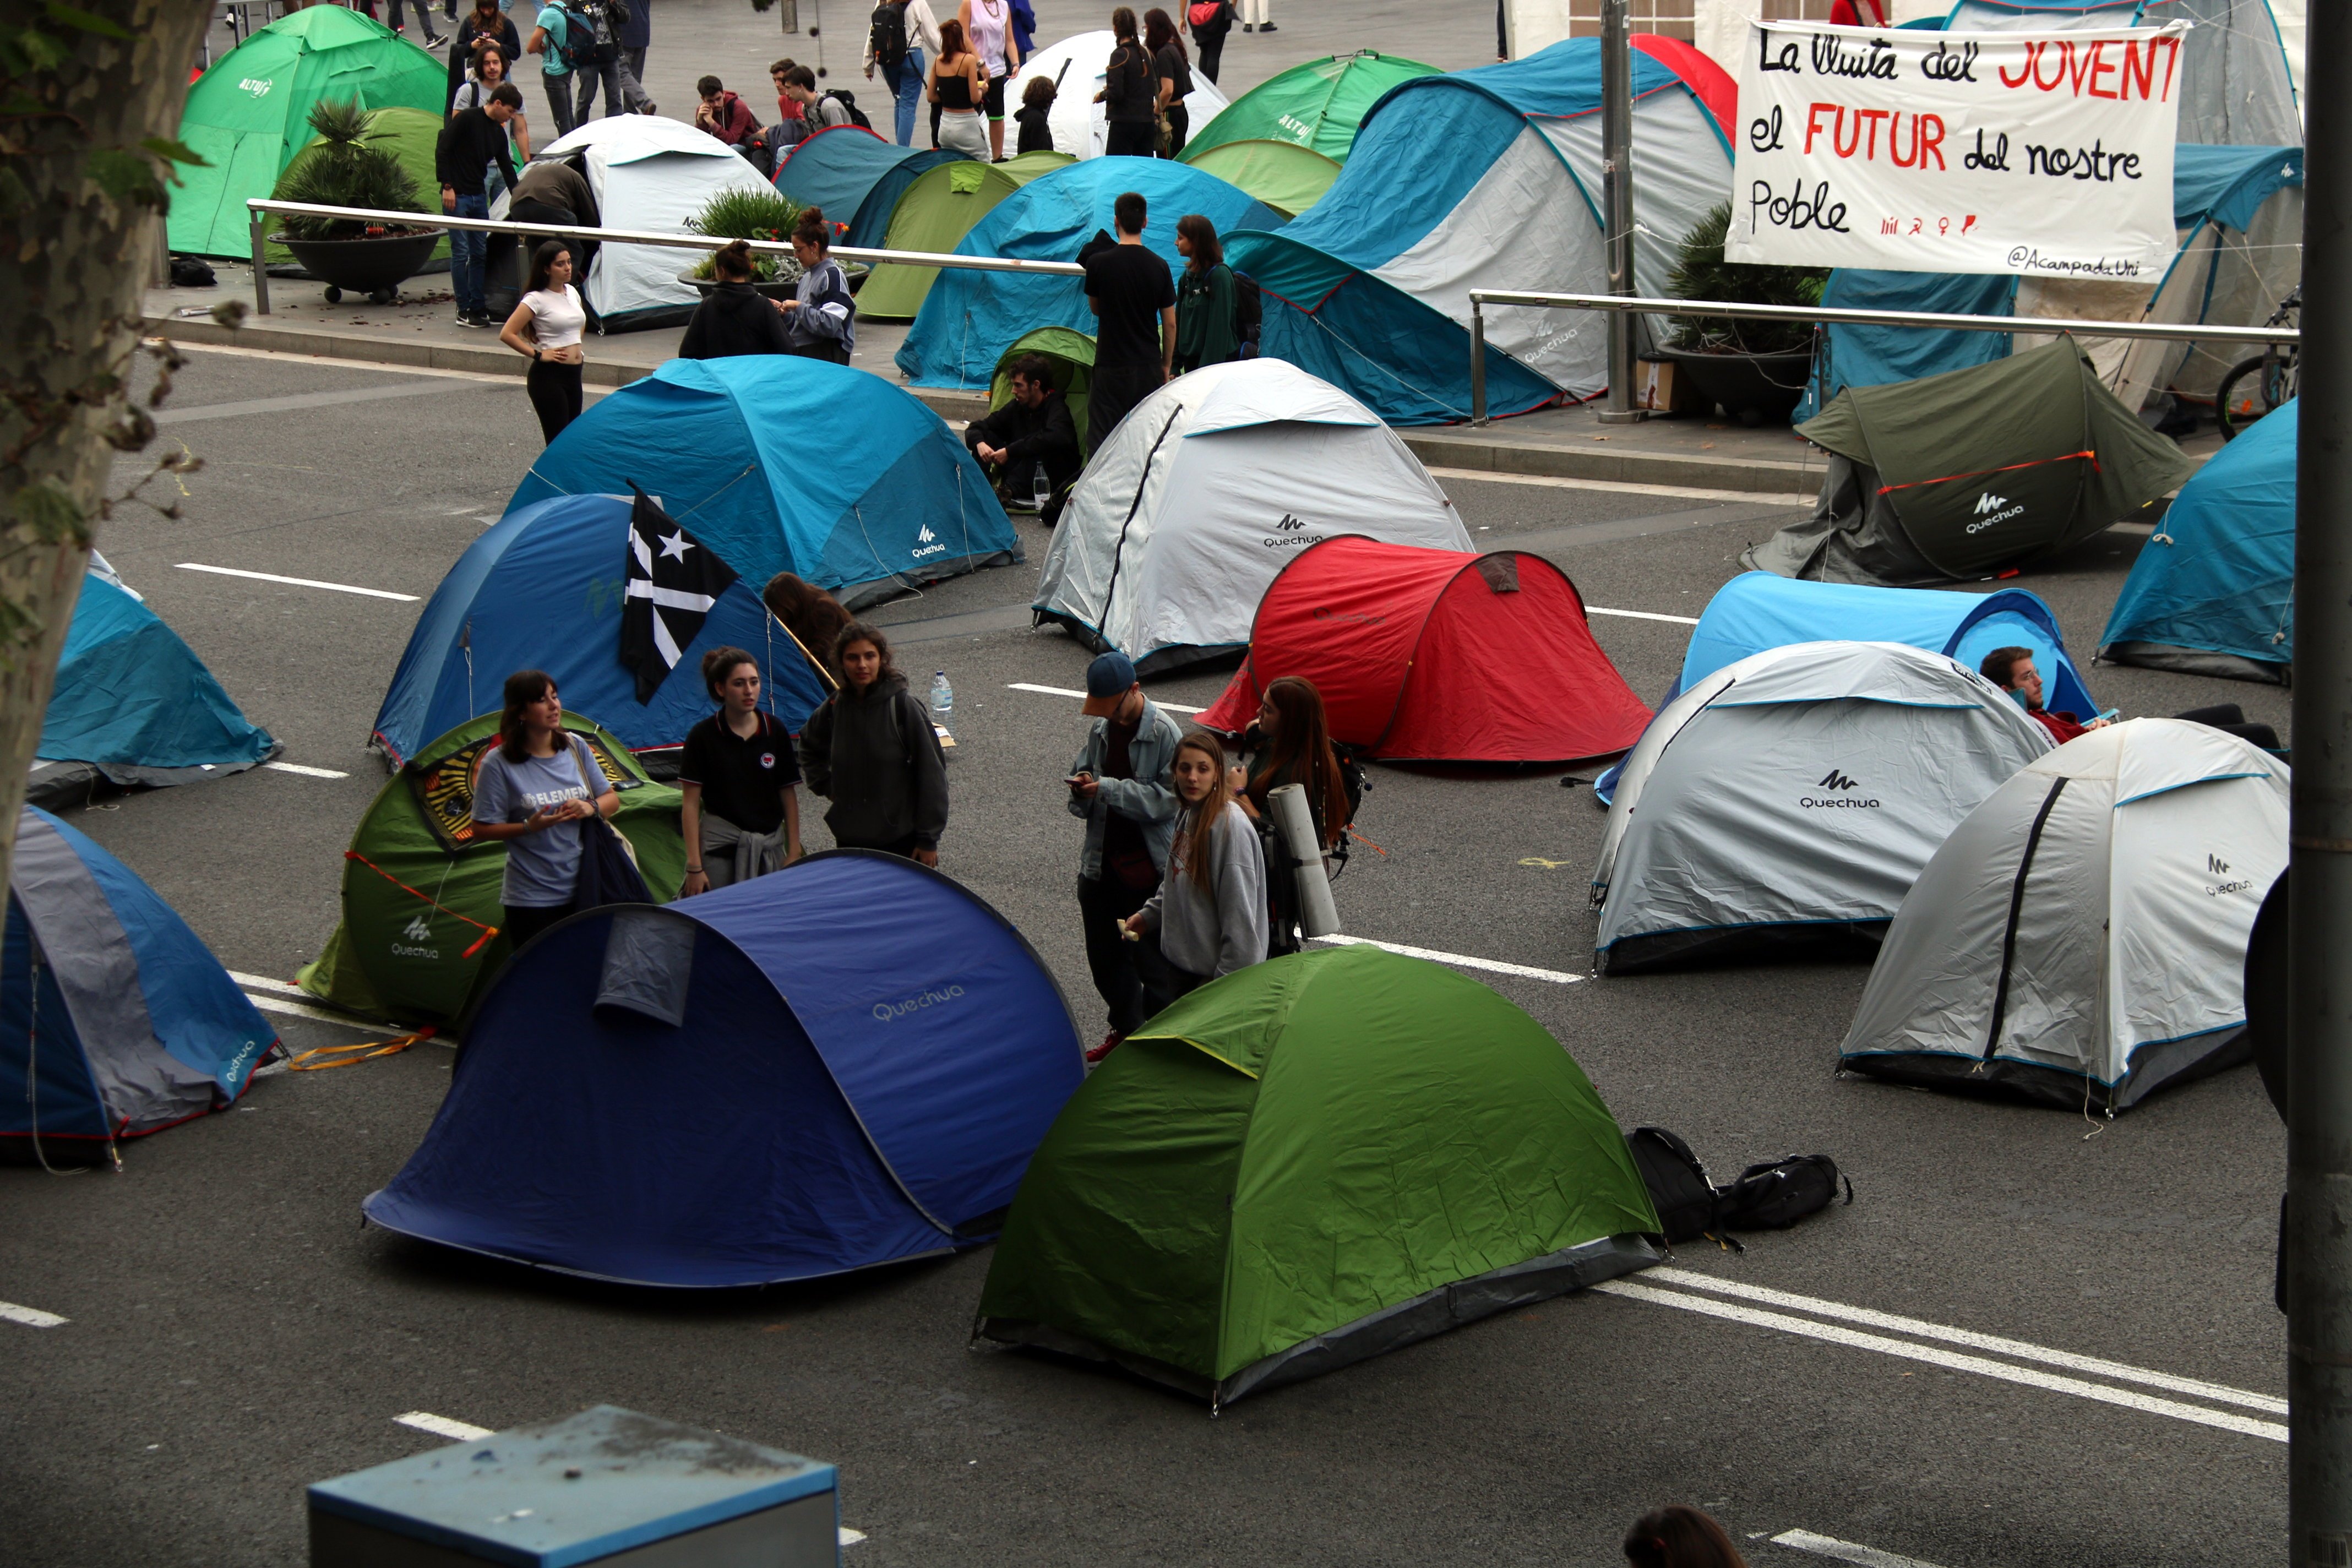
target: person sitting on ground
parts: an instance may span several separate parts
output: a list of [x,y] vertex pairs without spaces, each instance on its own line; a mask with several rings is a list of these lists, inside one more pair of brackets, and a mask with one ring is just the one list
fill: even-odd
[[853,123],[847,108],[835,94],[818,94],[815,76],[808,67],[793,66],[785,75],[785,94],[799,105],[813,134],[826,129]]
[[761,593],[766,608],[791,634],[803,655],[821,671],[820,680],[829,680],[832,672],[824,660],[852,617],[830,593],[785,571],[772,577]]
[[[2044,682],[2033,662],[2032,651],[2021,646],[1994,649],[1980,664],[1980,673],[2012,695],[2061,744],[2111,721],[2101,716],[2084,722],[2074,713],[2043,709]],[[2266,723],[2248,722],[2237,704],[2222,704],[2189,710],[2173,716],[2179,720],[2198,722],[2231,733],[2273,752],[2283,750],[2274,729]]]
[[713,254],[716,285],[697,306],[677,348],[678,358],[703,360],[759,354],[793,353],[791,336],[784,321],[782,302],[761,296],[753,281],[754,260],[747,242],[737,238]]
[[844,270],[830,257],[831,227],[818,205],[803,206],[791,238],[793,250],[803,269],[793,300],[779,302],[788,326],[788,353],[850,364],[855,344],[855,306]]
[[927,710],[894,667],[885,634],[868,624],[852,620],[835,641],[833,673],[838,689],[809,719],[799,737],[800,770],[812,791],[832,802],[824,818],[838,846],[883,851],[937,867],[938,846],[949,817],[949,793],[943,752]]
[[796,785],[800,778],[792,739],[772,713],[760,712],[761,679],[756,658],[745,649],[723,647],[704,656],[700,673],[721,710],[698,722],[688,732],[680,758],[681,820],[688,863],[680,896],[689,896],[772,872],[803,858]]
[[1668,1505],[1643,1516],[1632,1527],[1622,1544],[1623,1553],[1633,1568],[1747,1568],[1747,1563],[1719,1523],[1699,1510],[1684,1505]]
[[694,119],[695,125],[740,154],[751,158],[753,142],[761,128],[754,114],[736,93],[725,89],[719,77],[706,74],[696,83],[698,101]]
[[1175,789],[1181,804],[1172,847],[1160,889],[1122,927],[1129,941],[1157,933],[1172,1000],[1220,976],[1265,960],[1268,947],[1265,865],[1258,836],[1246,815],[1232,800],[1223,748],[1213,734],[1194,730],[1179,742],[1173,765]]
[[1304,943],[1296,879],[1287,873],[1292,860],[1286,845],[1273,824],[1267,798],[1272,790],[1291,784],[1302,785],[1313,828],[1323,853],[1325,875],[1331,875],[1332,854],[1355,815],[1361,788],[1360,771],[1351,774],[1329,740],[1327,712],[1318,689],[1305,678],[1286,675],[1267,684],[1256,719],[1243,740],[1251,755],[1248,764],[1232,767],[1227,779],[1235,803],[1258,826],[1269,874],[1270,952],[1276,954],[1300,952]]
[[1056,95],[1056,86],[1050,77],[1041,75],[1032,78],[1023,90],[1022,106],[1013,118],[1019,127],[1015,155],[1037,152],[1052,152],[1055,146],[1050,122],[1051,112]]
[[969,423],[964,433],[966,446],[991,474],[1008,509],[1035,506],[1037,470],[1043,469],[1048,500],[1040,515],[1048,527],[1057,521],[1063,502],[1082,467],[1076,426],[1065,395],[1052,385],[1050,363],[1041,354],[1027,353],[1013,362],[1009,373],[1011,401],[987,416]]
[[772,63],[770,74],[777,96],[778,116],[777,121],[760,134],[769,150],[772,162],[784,151],[805,138],[814,129],[798,101],[790,92],[789,77],[796,68],[791,58],[782,58]]

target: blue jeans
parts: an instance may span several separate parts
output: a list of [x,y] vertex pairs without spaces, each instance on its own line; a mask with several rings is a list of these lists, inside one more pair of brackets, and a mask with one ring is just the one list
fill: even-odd
[[895,102],[896,134],[898,144],[910,146],[919,107],[922,100],[926,79],[925,58],[922,49],[909,47],[900,68],[899,85]]
[[[479,230],[452,229],[450,234],[452,285],[458,310],[470,313],[487,310],[485,268],[488,235]],[[488,198],[482,195],[457,195],[455,216],[484,218],[488,216]]]

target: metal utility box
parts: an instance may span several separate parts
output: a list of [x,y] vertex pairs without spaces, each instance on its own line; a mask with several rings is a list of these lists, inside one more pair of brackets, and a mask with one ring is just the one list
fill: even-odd
[[605,1405],[561,1420],[519,1427],[312,1485],[308,1489],[311,1568],[469,1568],[486,1562],[530,1568],[839,1568],[837,1475],[831,1464]]

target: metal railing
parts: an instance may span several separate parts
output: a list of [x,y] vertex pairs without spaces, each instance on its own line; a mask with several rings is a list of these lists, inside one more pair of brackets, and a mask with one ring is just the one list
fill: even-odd
[[2251,345],[2299,344],[2300,333],[2295,328],[2273,326],[2246,327],[1898,311],[1822,307],[1779,306],[1628,296],[1474,289],[1466,294],[1472,309],[1470,365],[1473,426],[1486,426],[1485,305],[1490,304],[1813,323],[1900,326],[1910,328],[2148,340],[2232,342]]
[[[265,248],[269,215],[314,216],[416,227],[436,227],[530,237],[589,239],[603,243],[648,246],[711,252],[736,242],[729,237],[698,234],[535,224],[459,216],[448,214],[353,208],[250,198],[248,202],[257,313],[270,314]],[[1076,263],[836,246],[830,252],[836,259],[985,271],[1015,272],[1077,278],[1085,277],[1085,268]],[[792,256],[788,242],[743,241],[756,254]]]

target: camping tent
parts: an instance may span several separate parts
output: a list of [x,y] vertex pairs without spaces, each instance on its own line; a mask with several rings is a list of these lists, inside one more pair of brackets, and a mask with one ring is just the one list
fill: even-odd
[[1534,763],[1610,754],[1633,744],[1650,716],[1592,638],[1580,596],[1560,569],[1540,556],[1513,552],[1483,554],[1391,544],[1345,533],[1309,546],[1293,557],[1259,602],[1245,660],[1201,722],[1236,734],[1255,719],[1265,685],[1286,675],[1311,679],[1324,697],[1332,738],[1386,760]]
[[1742,563],[1789,577],[1906,585],[1989,576],[2003,567],[2053,554],[2103,530],[2180,483],[2195,468],[2173,443],[2149,430],[2101,384],[2088,357],[2068,338],[2002,360],[1906,384],[1847,389],[1798,432],[1831,454],[1816,510],[1743,553]]
[[404,107],[429,112],[437,125],[448,104],[446,63],[354,9],[323,5],[291,13],[257,31],[220,58],[189,89],[178,140],[205,162],[177,165],[167,225],[171,250],[245,259],[252,255],[248,199],[268,197],[285,166],[312,137],[307,116],[318,99],[358,100],[368,109]]
[[282,747],[267,731],[251,723],[188,646],[140,597],[94,569],[87,574],[67,634],[36,754],[41,760],[85,763],[114,784],[164,785],[194,782],[249,769],[278,755]]
[[592,715],[623,744],[638,752],[682,746],[688,730],[715,708],[699,678],[700,658],[708,651],[730,645],[746,648],[760,661],[763,707],[793,733],[825,694],[820,679],[760,600],[762,579],[740,576],[725,590],[649,702],[637,701],[635,672],[618,658],[632,502],[611,495],[560,496],[511,510],[469,545],[425,605],[396,668],[373,727],[375,742],[396,766],[430,741],[497,704],[507,672],[534,668],[551,674],[564,702]]
[[1277,141],[1310,150],[1344,165],[1362,121],[1380,99],[1405,80],[1441,74],[1436,67],[1369,49],[1308,60],[1285,70],[1247,90],[1213,120],[1196,113],[1181,160],[1195,163],[1213,148],[1242,141]]
[[1600,914],[1597,945],[1604,972],[1619,974],[1674,963],[1874,941],[1927,860],[1958,821],[2024,764],[2050,749],[2049,733],[1997,687],[1954,659],[1896,643],[1837,641],[1791,645],[1746,658],[1710,674],[1664,708],[1624,763],[1592,880]]
[[[419,202],[431,203],[437,195],[436,145],[445,119],[442,113],[399,106],[373,110],[368,113],[362,141],[365,146],[389,148],[415,184]],[[314,137],[289,162],[286,172],[279,176],[278,186],[325,143],[323,137]],[[265,260],[273,265],[295,265],[292,251],[273,240],[265,246]],[[446,232],[436,247],[426,270],[440,270],[447,264],[449,249]]]
[[54,1139],[99,1142],[155,1131],[236,1101],[278,1036],[179,915],[115,857],[54,816],[30,806],[20,810],[0,961],[0,1077],[10,1091],[0,1099],[0,1138],[13,1155],[38,1139],[38,1156],[55,1158]]
[[1297,552],[1340,532],[1360,532],[1391,544],[1464,552],[1472,543],[1452,503],[1398,437],[1352,397],[1282,361],[1260,358],[1202,367],[1154,391],[1111,432],[1086,466],[1054,532],[1033,605],[1038,623],[1059,622],[1091,648],[1119,647],[1147,674],[1236,650],[1250,640],[1252,616],[1267,586]]
[[972,458],[939,416],[909,394],[866,372],[810,358],[765,355],[667,363],[654,373],[598,400],[540,455],[508,505],[509,513],[552,495],[625,494],[633,481],[661,500],[666,511],[755,586],[784,570],[825,588],[853,610],[907,587],[1023,558],[1013,530]]
[[1001,357],[990,385],[991,412],[1004,406],[1012,398],[1010,368],[1013,361],[1033,353],[1045,356],[1052,369],[1052,384],[1063,393],[1070,411],[1083,454],[1091,450],[1087,424],[1095,349],[1094,338],[1066,327],[1045,327],[1028,333],[1015,342]]
[[871,130],[852,123],[824,129],[789,148],[774,172],[775,187],[801,206],[817,205],[837,228],[838,243],[863,247],[881,246],[900,199],[921,174],[944,164],[972,162],[964,153],[898,145]]
[[2070,1110],[2127,1108],[2158,1086],[2246,1059],[2242,974],[2255,913],[2288,860],[2288,768],[2243,739],[2192,721],[2146,717],[2087,732],[2029,764],[1967,816],[1928,862],[1894,920],[1842,1051],[1841,1066],[1894,1081],[2008,1092]]
[[[505,847],[475,834],[471,815],[474,778],[488,750],[497,742],[499,714],[495,710],[460,725],[417,751],[379,791],[351,840],[341,874],[341,920],[316,961],[297,974],[301,987],[346,1012],[408,1026],[446,1026],[460,1018],[478,987],[505,963],[509,944],[493,934],[501,924]],[[674,898],[684,877],[685,857],[678,819],[680,795],[677,788],[654,783],[628,749],[590,720],[567,710],[565,725],[588,742],[621,800],[614,822],[635,848],[641,872],[657,899]]]
[[2291,401],[2222,448],[2183,487],[2136,560],[2101,637],[2100,658],[2115,662],[2238,679],[2285,682],[2292,668],[2298,405]]
[[978,1244],[994,1232],[1036,1145],[1084,1075],[1079,1038],[1053,976],[1017,930],[963,886],[908,860],[867,851],[835,851],[667,908],[614,907],[573,917],[534,941],[484,998],[444,1103],[418,1151],[362,1210],[378,1226],[447,1246],[593,1278],[659,1286],[722,1288],[810,1278]]
[[[1143,240],[1176,272],[1185,264],[1174,248],[1175,219],[1193,212],[1206,216],[1221,234],[1240,226],[1269,227],[1281,222],[1278,214],[1225,182],[1177,162],[1124,157],[1083,162],[1045,173],[1004,198],[955,246],[955,254],[1076,262],[1081,247],[1115,226],[1113,209],[1118,195],[1132,190],[1145,195],[1150,215]],[[934,282],[896,358],[897,366],[918,386],[976,388],[986,386],[1000,356],[1021,334],[1052,323],[1090,332],[1097,324],[1080,278],[962,269],[946,272]]]
[[1240,188],[1287,218],[1311,209],[1338,178],[1342,165],[1322,153],[1286,141],[1248,140],[1223,142],[1186,162]]
[[1007,1219],[979,1307],[978,1336],[1099,1358],[1216,1402],[1333,1370],[1512,1307],[1580,1288],[1654,1264],[1654,1210],[1613,1119],[1574,1059],[1527,1013],[1477,982],[1435,963],[1363,945],[1292,954],[1235,972],[1195,991],[1131,1035],[1072,1098],[1039,1149]]
[[[695,126],[653,115],[627,114],[593,120],[538,151],[538,159],[566,159],[586,177],[606,228],[682,233],[712,197],[730,189],[768,193],[771,187],[748,161]],[[683,324],[690,316],[701,293],[677,277],[693,264],[695,253],[664,247],[602,244],[592,262],[583,294],[605,331]]]
[[[1391,423],[1430,424],[1469,417],[1469,289],[1606,291],[1601,225],[1601,41],[1591,37],[1563,41],[1524,59],[1404,81],[1368,111],[1346,169],[1316,206],[1279,232],[1229,235],[1227,258],[1264,289],[1264,349],[1345,388]],[[1729,193],[1731,164],[1726,130],[1709,101],[1727,101],[1733,88],[1717,67],[1675,41],[1640,34],[1633,57],[1634,217],[1647,234],[1679,237]],[[1491,306],[1485,310],[1488,406],[1498,414],[1517,414],[1561,396],[1591,397],[1605,386],[1605,325],[1597,313]],[[1673,246],[1648,243],[1635,249],[1639,291],[1664,294]]]
[[[1076,161],[1066,154],[1045,151],[1022,154],[998,164],[966,158],[923,170],[905,189],[890,213],[887,232],[877,244],[887,250],[952,253],[967,233],[1007,196],[1040,175]],[[860,317],[872,320],[911,321],[938,276],[938,268],[892,262],[877,265],[856,295]]]
[[[1072,36],[1030,53],[1003,89],[1007,107],[1020,105],[1028,83],[1042,77],[1055,81],[1057,91],[1048,116],[1055,150],[1086,160],[1104,155],[1107,135],[1106,110],[1096,96],[1103,89],[1107,65],[1117,41],[1109,30],[1096,30]],[[1226,108],[1228,100],[1213,81],[1196,69],[1192,74],[1192,87],[1184,102],[1192,127],[1206,127]]]

